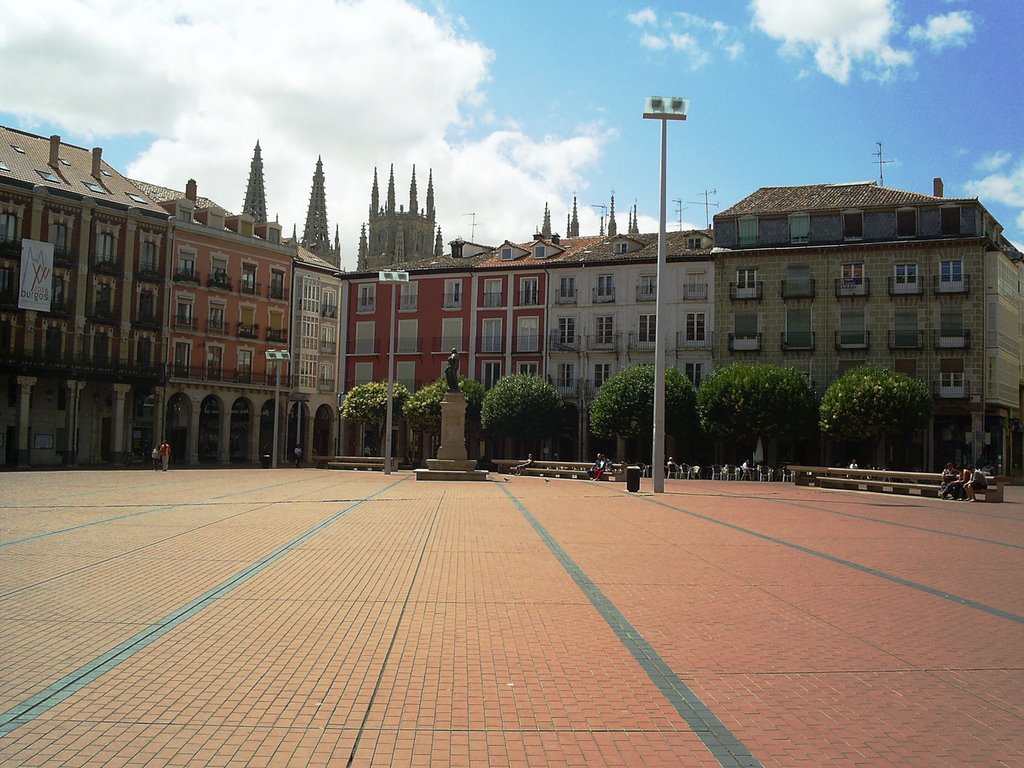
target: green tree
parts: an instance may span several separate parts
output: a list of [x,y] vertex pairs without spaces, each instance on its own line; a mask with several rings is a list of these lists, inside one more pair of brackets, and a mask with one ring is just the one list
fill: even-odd
[[515,374],[501,378],[484,396],[481,411],[481,422],[484,430],[493,435],[524,439],[537,439],[555,435],[561,429],[564,405],[562,398],[554,386],[538,376],[527,374]]
[[[447,391],[447,381],[442,377],[412,394],[404,401],[403,414],[409,427],[415,430],[436,435],[440,433],[441,417],[441,402]],[[459,382],[459,388],[467,403],[467,425],[479,421],[481,404],[484,396],[484,390],[481,384],[474,379],[462,378]]]
[[[590,417],[591,432],[600,437],[611,438],[636,438],[649,436],[653,433],[654,365],[637,365],[620,371],[602,385],[591,406]],[[694,389],[689,380],[674,368],[667,368],[665,378],[665,431],[678,439],[692,435],[695,430]]]
[[[377,428],[378,432],[386,420],[388,393],[388,381],[374,381],[354,387],[346,395],[340,410],[342,417],[364,425],[369,424]],[[404,403],[409,394],[405,386],[399,382],[394,383],[393,414],[401,415]]]
[[842,440],[879,439],[901,437],[927,426],[931,417],[932,400],[924,384],[916,379],[880,366],[861,366],[840,377],[826,391],[819,410],[820,426],[823,432]]
[[696,405],[701,427],[708,433],[722,438],[752,443],[759,437],[780,440],[795,439],[813,432],[817,416],[817,399],[804,373],[794,368],[765,364],[736,363],[717,370],[702,382],[697,392]]

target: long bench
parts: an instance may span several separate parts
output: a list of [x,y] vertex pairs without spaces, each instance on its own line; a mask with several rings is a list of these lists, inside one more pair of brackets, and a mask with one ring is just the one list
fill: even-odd
[[[886,470],[855,469],[836,467],[790,465],[795,484],[831,488],[934,497],[938,499],[942,481],[942,473],[920,472],[906,472]],[[1001,502],[1005,499],[1003,489],[1009,478],[999,476],[987,476],[988,488],[975,490],[978,501]]]
[[342,470],[357,470],[380,471],[384,470],[384,456],[337,456],[326,462],[327,469]]
[[[535,460],[531,466],[523,469],[520,474],[534,476],[573,479],[589,479],[589,471],[594,464],[585,462],[539,461]],[[616,463],[602,474],[601,480],[618,481],[625,481],[625,463]],[[526,462],[526,459],[515,460],[502,459],[493,461],[503,473],[512,473],[515,467]]]

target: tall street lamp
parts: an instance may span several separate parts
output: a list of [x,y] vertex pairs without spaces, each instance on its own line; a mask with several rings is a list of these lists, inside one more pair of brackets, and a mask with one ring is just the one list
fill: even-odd
[[390,475],[392,460],[392,434],[393,412],[394,382],[394,359],[397,283],[409,283],[409,273],[404,271],[379,271],[378,276],[378,283],[391,283],[392,287],[391,299],[388,372],[388,389],[386,413],[384,468],[384,475]]
[[274,401],[272,459],[271,468],[277,468],[278,464],[278,440],[279,418],[280,390],[281,369],[282,363],[290,360],[290,353],[286,350],[266,350],[265,355],[266,361],[274,361],[276,372],[275,395]]
[[656,330],[652,462],[652,484],[654,493],[664,493],[665,459],[664,435],[665,427],[665,382],[666,332],[663,315],[665,288],[667,278],[666,191],[667,159],[667,125],[670,120],[686,121],[689,103],[687,99],[676,97],[647,97],[642,118],[661,121],[660,194],[660,210],[658,252],[657,257],[655,326]]

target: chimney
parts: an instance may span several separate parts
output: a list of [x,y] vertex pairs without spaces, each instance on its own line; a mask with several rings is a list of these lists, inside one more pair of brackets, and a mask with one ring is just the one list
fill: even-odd
[[48,164],[53,168],[57,168],[59,164],[60,135],[51,135],[50,140],[50,148]]
[[99,181],[101,178],[101,165],[102,147],[96,147],[92,149],[92,170],[91,175]]
[[941,177],[935,177],[933,180],[933,196],[942,198],[944,195],[944,187],[943,182]]
[[186,184],[185,197],[194,203],[197,201],[197,183],[195,179],[189,179]]

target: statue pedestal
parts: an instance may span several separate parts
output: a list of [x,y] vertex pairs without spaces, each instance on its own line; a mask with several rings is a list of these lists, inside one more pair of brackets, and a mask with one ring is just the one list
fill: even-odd
[[426,460],[427,468],[415,470],[416,480],[448,480],[471,481],[486,480],[488,473],[484,470],[476,470],[476,461],[467,459],[467,453],[465,445],[465,425],[466,401],[461,392],[447,392],[441,402],[441,444],[438,450],[437,458]]

